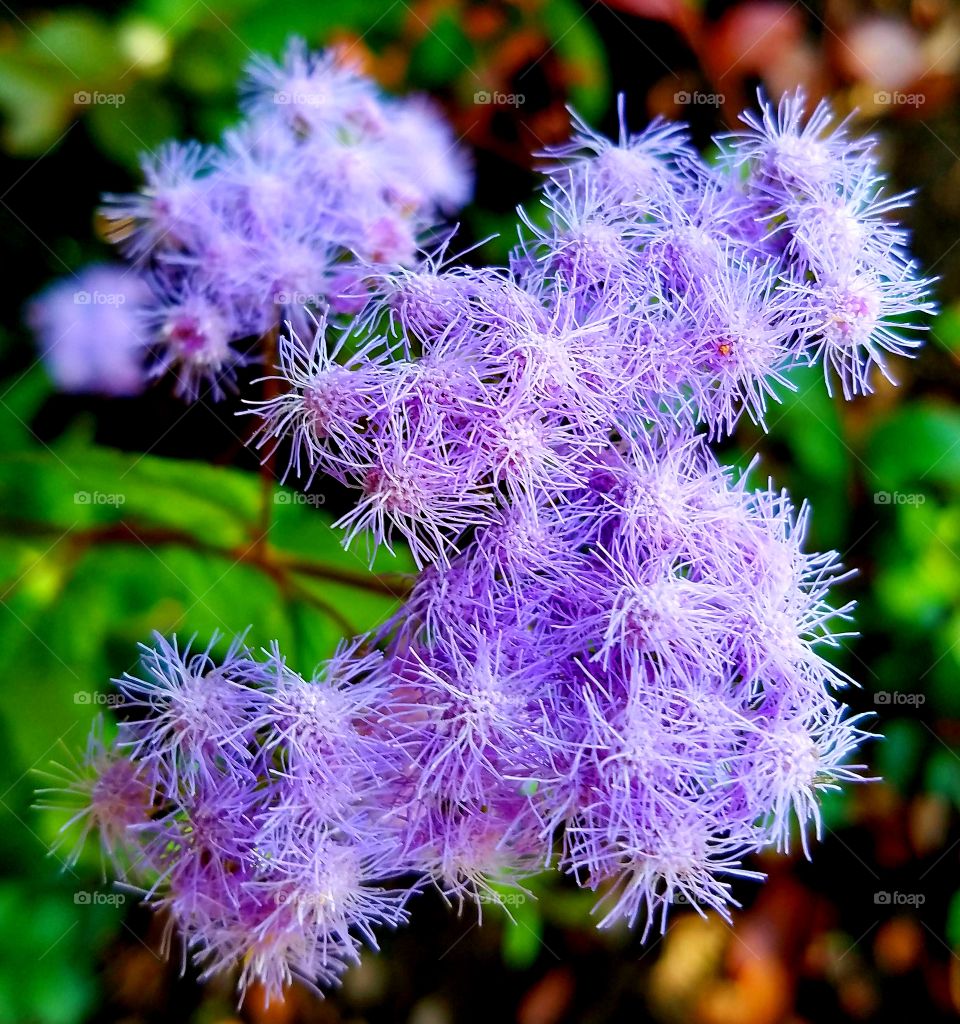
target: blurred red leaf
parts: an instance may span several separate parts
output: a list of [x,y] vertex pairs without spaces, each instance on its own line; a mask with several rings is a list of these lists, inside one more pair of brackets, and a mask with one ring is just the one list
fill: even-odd
[[698,32],[701,22],[700,4],[695,0],[632,0],[606,0],[607,6],[618,9],[637,17],[660,21],[670,24],[689,39],[694,37]]

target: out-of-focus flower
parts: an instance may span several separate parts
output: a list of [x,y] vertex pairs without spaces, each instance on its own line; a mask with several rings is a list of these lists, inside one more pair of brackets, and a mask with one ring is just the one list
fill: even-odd
[[381,270],[417,265],[419,245],[436,222],[465,203],[473,192],[470,164],[439,111],[421,97],[388,98],[338,50],[313,54],[302,41],[292,40],[280,64],[261,57],[252,59],[241,88],[246,118],[215,146],[170,142],[143,159],[144,186],[134,195],[108,195],[103,211],[107,233],[151,286],[139,334],[153,353],[152,375],[172,374],[175,393],[190,402],[207,393],[216,401],[233,388],[237,368],[257,357],[257,339],[287,319],[303,333],[311,323],[304,311],[349,310],[365,298],[369,278]]
[[92,265],[73,277],[58,280],[34,298],[27,309],[27,319],[36,334],[42,360],[57,387],[65,391],[121,396],[134,395],[142,391],[146,382],[145,362],[149,333],[142,319],[143,307],[150,297],[147,285],[132,269],[119,265]]

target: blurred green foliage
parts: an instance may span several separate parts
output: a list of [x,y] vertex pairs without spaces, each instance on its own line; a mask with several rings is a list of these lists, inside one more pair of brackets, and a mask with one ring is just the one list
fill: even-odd
[[[0,544],[0,646],[9,667],[4,682],[4,757],[0,773],[0,831],[4,861],[22,871],[20,879],[0,885],[0,1023],[21,1024],[34,1019],[52,1024],[83,1019],[94,997],[92,962],[120,922],[116,907],[75,902],[76,893],[110,890],[97,879],[94,851],[75,869],[63,869],[62,856],[42,857],[56,842],[63,815],[32,810],[32,789],[42,781],[35,772],[81,748],[94,717],[110,702],[109,678],[136,668],[136,645],[155,629],[207,638],[217,632],[231,637],[251,624],[254,644],[277,640],[293,664],[307,672],[332,652],[341,637],[379,625],[397,606],[403,593],[372,590],[366,562],[343,549],[324,512],[295,492],[265,487],[256,475],[235,470],[98,448],[78,428],[53,447],[39,446],[23,425],[47,386],[36,368],[0,408],[0,489],[4,520]],[[396,557],[377,555],[373,571],[397,574],[413,571],[412,561],[400,551]]]
[[[345,3],[305,3],[299,0],[218,0],[210,4],[193,0],[134,0],[113,17],[82,8],[53,11],[20,23],[19,29],[0,49],[0,109],[6,117],[2,140],[7,151],[24,157],[45,154],[81,116],[97,145],[114,160],[135,168],[141,154],[169,138],[192,133],[211,140],[235,119],[237,77],[254,53],[279,54],[290,35],[300,35],[313,42],[348,41],[359,54],[387,50],[386,66],[405,88],[447,93],[462,107],[470,105],[473,93],[501,74],[496,43],[511,33],[532,32],[531,44],[542,51],[537,63],[548,55],[562,67],[567,97],[588,116],[597,116],[607,99],[607,83],[601,42],[576,0],[491,5],[492,26],[470,31],[469,3],[431,4],[385,4],[378,0],[351,0]],[[406,41],[401,68],[388,45]]]

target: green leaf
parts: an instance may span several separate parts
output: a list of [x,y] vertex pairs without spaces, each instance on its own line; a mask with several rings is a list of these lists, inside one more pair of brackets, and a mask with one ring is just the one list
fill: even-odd
[[439,10],[437,15],[427,27],[411,53],[411,67],[418,85],[428,88],[438,87],[465,74],[470,77],[469,71],[476,58],[474,48],[461,26],[454,11]]
[[17,519],[54,524],[67,528],[103,526],[133,519],[146,524],[190,531],[197,540],[231,546],[244,541],[259,511],[259,484],[257,478],[236,471],[194,462],[161,459],[77,446],[62,447],[0,458],[0,490],[7,497],[6,514]]
[[[251,626],[250,642],[258,646],[277,640],[294,666],[307,673],[331,653],[345,633],[364,632],[381,623],[402,601],[403,589],[384,590],[356,552],[344,551],[326,513],[289,491],[279,491],[272,501],[258,477],[231,469],[69,445],[53,451],[11,454],[0,459],[0,501],[8,519],[0,540],[0,645],[17,669],[5,683],[10,708],[44,707],[44,715],[15,715],[11,765],[30,766],[64,735],[76,747],[109,689],[108,679],[136,665],[136,641],[148,639],[151,629],[207,638],[216,631],[231,635]],[[379,572],[408,572],[414,567],[408,553],[377,556],[374,565]],[[263,546],[265,495],[271,524],[269,548]]]
[[350,0],[350,4],[320,3],[305,3],[301,0],[271,0],[266,4],[258,4],[236,21],[235,32],[251,50],[278,57],[291,34],[305,37],[311,45],[326,46],[333,31],[353,30],[364,36],[373,26],[380,33],[394,35],[410,9],[403,4],[386,5],[380,0]]
[[949,903],[945,929],[945,933],[947,940],[954,951],[960,950],[960,889],[954,893]]
[[960,756],[954,751],[941,747],[933,751],[926,766],[924,792],[942,796],[953,802],[955,806],[960,807]]
[[40,364],[35,363],[23,374],[11,383],[7,383],[0,402],[0,445],[5,452],[15,451],[28,446],[35,441],[28,425],[51,389],[50,381],[44,369]]
[[0,882],[0,1024],[78,1024],[89,1017],[95,1002],[95,984],[93,978],[93,960],[116,925],[119,916],[116,907],[74,902],[78,892],[91,892],[91,882],[70,885],[67,880],[34,879]]
[[926,635],[943,623],[946,615],[960,598],[960,559],[956,554],[960,540],[960,507],[940,507],[931,501],[916,505],[899,505],[892,508],[894,531],[877,535],[875,544],[877,563],[873,592],[881,608],[902,630],[921,631]]
[[212,30],[199,30],[183,40],[175,55],[172,75],[180,88],[188,90],[200,96],[220,95],[228,97],[236,117],[236,94],[238,77],[244,64],[250,59],[250,50],[231,33]]
[[882,728],[883,738],[874,748],[873,758],[880,776],[887,782],[895,786],[902,792],[907,792],[912,778],[917,768],[924,744],[924,735],[920,723],[906,719],[898,719],[890,722],[885,721]]
[[5,116],[3,139],[4,148],[11,153],[24,156],[41,153],[52,144],[65,129],[72,110],[70,83],[67,71],[29,65],[13,53],[0,57],[0,106]]
[[141,154],[152,151],[166,141],[180,135],[182,124],[178,110],[153,82],[131,78],[122,91],[109,94],[114,101],[91,105],[87,117],[89,131],[105,153],[135,171],[139,166]]
[[93,90],[123,73],[123,57],[117,52],[112,28],[93,13],[79,9],[62,11],[35,21],[26,39],[27,50],[43,61],[60,67],[74,79],[76,89]]
[[960,302],[955,302],[942,309],[933,322],[932,327],[932,333],[935,340],[943,347],[954,354],[960,352]]
[[517,899],[508,905],[509,915],[504,924],[501,942],[501,952],[504,962],[510,967],[516,970],[523,970],[531,966],[537,959],[543,944],[543,918],[536,901],[519,893]]
[[931,487],[940,486],[954,493],[960,490],[960,410],[928,401],[901,407],[879,423],[870,437],[865,458],[878,491],[925,495]]
[[[801,368],[791,373],[790,380],[797,387],[795,393],[781,388],[782,404],[771,404],[767,414],[770,436],[763,442],[766,449],[778,443],[785,445],[789,455],[783,467],[784,480],[778,475],[778,482],[791,485],[791,489],[809,499],[814,509],[812,543],[820,547],[841,546],[850,514],[849,490],[854,468],[853,447],[846,438],[837,402],[831,400],[824,390],[822,373],[816,368]],[[761,462],[761,471],[768,472],[766,462]]]
[[602,41],[582,6],[574,0],[551,0],[541,9],[552,48],[558,54],[565,68],[570,87],[570,100],[580,115],[594,120],[603,113],[609,98],[609,83],[606,57]]
[[790,379],[797,389],[793,392],[785,391],[782,396],[782,405],[770,407],[769,419],[776,433],[782,432],[802,468],[813,474],[825,475],[834,480],[841,480],[849,473],[851,452],[845,437],[837,403],[825,392],[822,372],[817,368],[802,368],[791,372]]
[[[960,717],[960,689],[957,685],[957,680],[960,675],[960,613],[955,611],[934,635],[932,660],[932,665],[925,682],[932,702],[939,714]],[[955,771],[960,772],[956,766]]]

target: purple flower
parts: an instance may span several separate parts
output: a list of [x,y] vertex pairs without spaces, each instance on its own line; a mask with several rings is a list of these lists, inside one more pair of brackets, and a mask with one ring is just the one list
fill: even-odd
[[212,154],[208,149],[195,142],[181,143],[171,142],[162,146],[153,154],[144,155],[141,162],[145,182],[140,192],[133,195],[106,194],[103,213],[108,225],[108,237],[139,264],[149,253],[188,251],[198,244],[211,220],[208,204],[209,183],[206,178]]
[[280,340],[278,374],[265,379],[278,382],[283,390],[275,399],[252,403],[252,409],[262,420],[255,443],[271,453],[283,437],[291,439],[291,455],[288,470],[309,481],[320,470],[343,479],[349,467],[363,461],[369,449],[369,443],[365,438],[365,425],[387,405],[389,376],[383,365],[389,361],[390,351],[378,337],[355,353],[344,347],[349,337],[343,332],[335,343],[329,344],[327,318],[322,317],[314,322],[312,340],[307,344],[292,330]]
[[373,84],[361,75],[357,62],[346,49],[317,53],[311,52],[303,39],[292,38],[288,43],[282,62],[276,63],[264,56],[255,57],[248,65],[246,79],[241,87],[244,109],[252,115],[279,116],[292,131],[330,135],[352,123],[358,127],[375,127],[379,125],[373,105],[376,95]]
[[246,333],[237,329],[235,319],[208,294],[202,293],[188,279],[178,287],[156,297],[143,311],[144,320],[151,330],[154,358],[151,375],[155,377],[169,373],[175,378],[174,393],[188,400],[195,400],[206,388],[215,400],[222,397],[225,390],[235,390],[236,370],[249,362],[248,357],[234,346]]
[[872,392],[871,371],[876,366],[887,380],[895,383],[885,355],[909,355],[922,344],[922,339],[903,332],[925,330],[927,326],[914,324],[910,318],[918,311],[933,312],[935,306],[926,299],[928,284],[913,277],[911,266],[899,266],[893,262],[881,271],[859,261],[823,260],[816,282],[797,282],[786,287],[786,300],[794,311],[794,321],[804,343],[804,355],[811,364],[822,362],[828,392],[832,394],[831,372],[839,378],[843,396],[847,399]]
[[310,312],[348,311],[368,293],[367,279],[385,270],[416,265],[420,241],[437,220],[469,200],[473,179],[467,161],[438,111],[420,98],[388,99],[356,66],[345,49],[313,54],[302,41],[292,40],[280,64],[258,57],[251,62],[242,89],[245,119],[215,146],[169,143],[143,161],[145,184],[134,196],[107,196],[104,211],[111,237],[151,282],[154,298],[143,328],[147,343],[159,353],[157,374],[174,370],[176,394],[191,402],[206,388],[215,401],[234,388],[236,368],[253,359],[257,339],[287,320],[300,335],[311,329]]
[[746,164],[752,172],[757,186],[775,203],[789,197],[814,193],[844,177],[848,169],[857,175],[874,174],[873,138],[856,138],[852,132],[851,117],[835,125],[835,116],[827,101],[821,101],[808,115],[806,98],[801,90],[783,95],[776,108],[759,93],[761,112],[747,111],[740,116],[746,128],[721,137],[720,141],[732,165],[740,167]]
[[256,669],[240,637],[233,641],[222,664],[216,665],[210,654],[219,638],[215,636],[204,652],[191,653],[192,640],[181,649],[175,636],[170,642],[157,633],[154,647],[141,645],[144,679],[129,673],[113,681],[122,696],[123,708],[135,715],[122,721],[117,745],[129,756],[146,767],[159,792],[171,797],[183,790],[188,793],[223,774],[249,779],[255,754],[251,745],[257,729],[263,724],[264,696],[244,684],[244,677]]
[[40,808],[54,810],[69,815],[60,829],[56,850],[78,826],[80,831],[65,858],[68,865],[75,864],[89,835],[96,834],[103,852],[118,873],[130,859],[133,843],[129,831],[148,822],[152,803],[152,790],[145,765],[126,756],[104,738],[104,722],[98,717],[90,733],[82,759],[71,765],[53,765],[50,773],[53,784],[38,791]]
[[572,171],[575,181],[584,183],[595,175],[596,187],[605,200],[622,204],[644,202],[677,184],[681,184],[688,165],[694,168],[698,161],[697,153],[688,145],[686,126],[656,118],[642,133],[630,134],[626,126],[625,101],[622,95],[618,98],[619,136],[615,143],[600,134],[573,113],[574,131],[570,142],[549,149],[542,155],[548,159],[547,171],[557,182],[563,182],[566,170]]
[[119,396],[134,395],[142,391],[146,383],[145,354],[150,335],[141,319],[142,310],[150,295],[146,283],[133,271],[120,265],[92,265],[71,279],[63,279],[48,287],[32,300],[27,310],[27,320],[35,333],[42,360],[57,387],[67,392],[87,392]]
[[[798,365],[821,362],[849,396],[869,390],[873,366],[887,373],[886,354],[910,354],[915,316],[932,308],[892,215],[906,199],[884,196],[871,145],[820,105],[805,122],[799,94],[746,119],[745,130],[722,139],[716,164],[699,159],[679,127],[657,122],[639,134],[608,141],[578,122],[572,142],[553,151],[540,217],[530,216],[507,269],[456,266],[448,242],[415,261],[416,238],[428,211],[465,199],[460,164],[446,162],[444,130],[429,131],[417,102],[387,105],[340,57],[313,57],[296,44],[281,65],[255,64],[247,90],[251,124],[212,162],[219,229],[195,252],[160,261],[174,319],[196,302],[197,332],[166,340],[169,364],[194,381],[224,379],[238,323],[255,322],[257,288],[335,286],[352,319],[291,312],[266,401],[253,403],[259,448],[290,444],[289,470],[308,482],[321,472],[354,489],[357,501],[339,520],[346,542],[365,541],[371,552],[403,539],[421,570],[406,602],[374,635],[350,639],[309,679],[289,666],[277,646],[255,657],[237,640],[221,663],[161,639],[145,652],[146,679],[124,676],[118,766],[91,750],[103,787],[68,784],[112,850],[138,851],[143,892],[169,915],[207,974],[242,963],[241,990],[256,979],[273,995],[296,976],[332,985],[380,928],[404,924],[411,895],[430,884],[455,906],[505,904],[501,890],[553,866],[598,895],[598,924],[663,929],[675,903],[730,918],[741,882],[762,879],[747,858],[820,835],[822,792],[863,777],[852,755],[870,735],[838,698],[850,679],[825,656],[847,635],[852,608],[832,596],[845,575],[836,553],[805,550],[809,511],[771,484],[758,488],[719,462],[708,443],[731,432],[744,413],[760,426]],[[317,203],[302,214],[284,203],[286,173]],[[254,126],[288,136],[276,160],[257,143]],[[209,378],[191,358],[192,342],[222,354]],[[422,166],[409,139],[423,135]],[[141,785],[154,803],[144,816]]]

